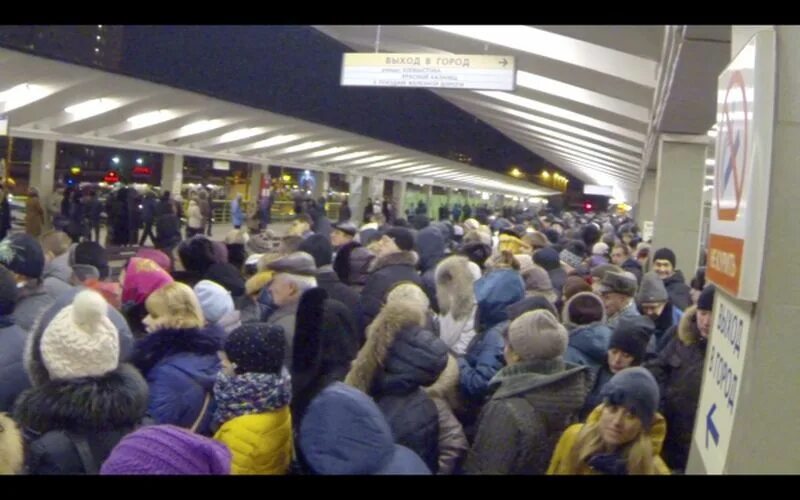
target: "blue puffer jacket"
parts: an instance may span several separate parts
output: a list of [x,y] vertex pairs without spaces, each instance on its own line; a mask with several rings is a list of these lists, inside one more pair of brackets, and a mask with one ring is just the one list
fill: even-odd
[[566,352],[564,356],[565,361],[594,368],[598,368],[607,358],[608,345],[612,332],[610,328],[604,324],[600,323],[592,323],[594,324],[578,326],[569,332],[569,340]]
[[[218,330],[199,329],[161,329],[136,342],[131,362],[143,373],[149,387],[148,414],[158,424],[172,424],[189,429],[200,416],[204,406],[206,395],[213,396],[213,388],[220,366],[217,351],[222,350],[224,341]],[[196,432],[210,437],[211,433],[209,426],[214,407],[213,398],[208,401],[206,409]]]
[[31,385],[24,367],[23,356],[27,336],[26,332],[12,322],[11,317],[3,316],[0,320],[0,412],[6,412],[10,411],[17,396]]
[[465,356],[458,359],[460,374],[460,386],[463,394],[472,402],[481,402],[487,394],[489,381],[505,364],[503,353],[504,345],[502,333],[509,323],[506,308],[524,298],[524,284],[518,272],[510,269],[497,269],[478,280],[474,286],[475,294],[478,305],[478,316],[479,332],[469,345]]

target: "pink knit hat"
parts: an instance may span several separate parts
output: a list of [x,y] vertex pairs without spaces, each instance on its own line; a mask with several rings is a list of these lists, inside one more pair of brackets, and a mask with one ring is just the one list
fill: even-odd
[[126,269],[125,280],[123,284],[122,297],[122,304],[128,303],[141,304],[154,292],[164,286],[175,281],[166,271],[153,261],[149,259],[134,257],[130,261]]

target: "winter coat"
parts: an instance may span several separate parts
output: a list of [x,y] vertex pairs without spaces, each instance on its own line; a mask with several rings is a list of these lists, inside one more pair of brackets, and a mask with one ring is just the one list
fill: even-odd
[[654,332],[647,347],[646,359],[650,359],[655,358],[666,346],[672,338],[683,315],[682,311],[668,302],[661,314],[656,320]]
[[257,373],[247,373],[231,376],[219,372],[214,389],[214,394],[217,410],[213,418],[212,428],[218,428],[213,437],[227,446],[232,454],[231,474],[284,474],[288,471],[292,458],[292,421],[288,403],[291,396],[291,386],[288,371],[280,375]]
[[491,381],[490,388],[494,393],[481,412],[477,434],[465,464],[465,472],[473,474],[543,474],[546,470],[556,443],[564,430],[575,421],[587,389],[587,368],[556,359],[552,360],[533,360],[505,367]]
[[669,296],[669,301],[675,306],[682,311],[686,310],[692,303],[691,298],[691,289],[685,282],[685,278],[680,270],[676,270],[674,274],[663,281],[665,287]]
[[327,294],[322,288],[315,288],[307,291],[301,296],[295,326],[295,333],[292,354],[293,361],[291,371],[292,396],[291,409],[293,421],[297,427],[302,420],[308,405],[318,393],[334,382],[344,380],[358,351],[364,340],[359,334],[353,314],[339,301],[327,299]]
[[564,355],[564,360],[575,364],[588,366],[590,368],[597,368],[606,360],[609,341],[613,331],[604,324],[599,322],[588,325],[577,326],[569,331],[569,339],[567,349]]
[[146,196],[142,202],[142,221],[145,223],[152,223],[155,218],[156,209],[157,203],[155,199],[151,196]]
[[157,249],[165,250],[168,255],[172,255],[172,249],[181,242],[182,238],[180,231],[180,221],[178,217],[171,213],[166,213],[156,219],[155,230],[156,228],[156,238],[155,245]]
[[510,269],[498,269],[490,272],[477,281],[474,286],[478,309],[479,332],[473,339],[467,349],[466,355],[458,359],[461,392],[474,403],[481,404],[487,394],[489,381],[505,364],[503,353],[505,345],[502,334],[509,324],[506,308],[524,298],[524,285],[518,272]]
[[13,313],[14,322],[21,328],[26,331],[31,331],[39,316],[49,307],[54,303],[55,299],[52,295],[47,292],[43,284],[35,284],[35,282],[29,282],[25,287],[19,290],[19,296]]
[[369,275],[370,264],[375,257],[373,253],[356,241],[351,241],[340,248],[336,253],[333,264],[333,267],[341,282],[359,291],[365,284]]
[[603,401],[600,395],[603,387],[614,375],[610,370],[606,359],[600,366],[591,371],[591,381],[590,388],[579,414],[579,419],[583,421],[587,418],[590,413]]
[[44,211],[40,202],[38,196],[29,196],[26,202],[25,223],[25,232],[30,235],[38,238],[41,234],[44,223]]
[[319,270],[316,276],[318,287],[326,291],[329,297],[338,301],[345,305],[352,314],[355,319],[361,316],[361,307],[359,299],[359,294],[354,290],[341,282],[336,273],[332,270]]
[[245,214],[241,205],[241,201],[237,198],[231,202],[231,215],[232,223],[234,227],[238,227],[242,225],[245,218]]
[[69,264],[69,251],[55,258],[46,264],[42,276],[44,289],[53,299],[57,299],[61,294],[72,289],[70,281],[72,276],[72,269]]
[[11,229],[12,225],[11,218],[11,209],[7,194],[3,192],[3,196],[0,199],[0,235],[4,235],[6,231]]
[[198,434],[210,435],[210,422],[213,406],[213,386],[220,367],[217,351],[222,350],[224,339],[214,334],[215,330],[183,329],[175,329],[165,328],[149,334],[135,343],[132,362],[146,378],[150,392],[148,403],[148,415],[159,424],[171,424],[186,428],[190,428],[200,419],[197,429]]
[[364,345],[345,381],[359,388],[366,388],[366,392],[374,399],[384,414],[392,430],[396,443],[407,447],[417,453],[434,473],[438,470],[439,413],[436,405],[423,388],[434,383],[445,369],[447,362],[447,347],[432,333],[421,326],[424,319],[413,306],[402,301],[386,305],[368,328],[367,336],[370,340]]
[[28,444],[26,462],[27,472],[31,474],[96,474],[104,461],[118,442],[142,423],[147,408],[148,390],[147,384],[140,374],[130,365],[122,364],[116,370],[99,377],[91,377],[69,380],[50,380],[25,391],[18,398],[14,412],[14,418],[23,429]]
[[438,461],[438,475],[448,475],[458,473],[460,469],[461,463],[469,448],[469,444],[466,437],[462,426],[456,417],[451,408],[443,399],[437,398],[431,398],[437,407],[438,415],[439,436],[438,443],[439,454]]
[[368,326],[378,314],[390,290],[402,282],[410,282],[422,287],[422,281],[416,270],[417,254],[412,251],[402,251],[375,258],[370,264],[368,277],[361,293],[361,301],[363,309],[363,315],[361,325]]
[[421,275],[423,289],[426,293],[430,301],[432,309],[438,313],[439,309],[436,296],[435,269],[437,265],[445,256],[445,240],[441,232],[437,227],[429,226],[419,231],[416,238],[416,247],[419,257],[419,268]]
[[[557,444],[547,471],[547,475],[554,475],[567,474],[566,460],[574,445],[578,436],[584,425],[598,423],[602,411],[601,407],[595,409],[588,417],[585,424],[574,424],[566,429]],[[648,434],[651,439],[656,472],[657,474],[666,475],[670,474],[670,470],[661,458],[660,453],[668,425],[664,417],[656,413],[651,427]],[[577,474],[586,475],[600,474],[585,463],[580,465]]]
[[18,326],[14,324],[10,317],[4,315],[0,320],[0,412],[6,412],[10,411],[17,396],[31,385],[24,366],[23,355],[28,334]]
[[632,298],[628,305],[624,307],[619,311],[615,314],[607,318],[607,323],[606,323],[609,328],[613,330],[617,327],[621,319],[628,318],[637,317],[641,315],[638,310],[635,302]]
[[201,210],[197,202],[191,201],[189,204],[187,215],[187,224],[189,228],[200,229],[204,227],[204,218]]
[[283,330],[286,341],[286,348],[284,362],[284,366],[291,370],[292,364],[292,352],[296,321],[296,316],[298,308],[298,303],[297,302],[280,307],[265,320],[268,325],[279,325]]
[[707,340],[701,336],[696,324],[696,306],[686,310],[677,327],[677,332],[656,359],[646,362],[643,366],[651,371],[659,384],[661,398],[660,409],[668,423],[663,457],[671,469],[684,470],[686,466],[700,393],[707,344]]
[[440,337],[456,356],[464,355],[469,344],[476,334],[475,320],[477,311],[477,304],[474,288],[474,278],[468,267],[468,260],[463,257],[452,257],[441,261],[435,269],[436,293],[440,311],[438,319]]
[[636,277],[638,285],[641,284],[643,273],[642,267],[637,260],[631,257],[624,261],[620,267],[625,271],[630,272]]

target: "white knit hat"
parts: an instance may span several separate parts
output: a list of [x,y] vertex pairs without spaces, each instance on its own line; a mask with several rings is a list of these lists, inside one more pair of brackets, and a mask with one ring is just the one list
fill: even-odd
[[62,309],[47,326],[41,338],[40,350],[44,364],[53,379],[69,379],[101,376],[117,368],[119,355],[119,338],[118,331],[107,315],[108,305],[104,298],[95,291],[85,290],[76,295],[72,304]]

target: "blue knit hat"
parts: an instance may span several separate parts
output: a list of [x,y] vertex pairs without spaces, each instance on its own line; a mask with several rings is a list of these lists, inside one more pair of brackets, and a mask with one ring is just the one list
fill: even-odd
[[660,400],[659,387],[654,377],[647,369],[640,367],[633,367],[621,370],[610,379],[602,389],[600,395],[604,402],[614,405],[622,406],[629,410],[641,420],[644,427],[649,428],[652,422]]
[[30,235],[22,233],[17,233],[9,236],[0,243],[0,263],[13,272],[29,278],[41,278],[44,270],[45,261],[43,249],[38,241]]

